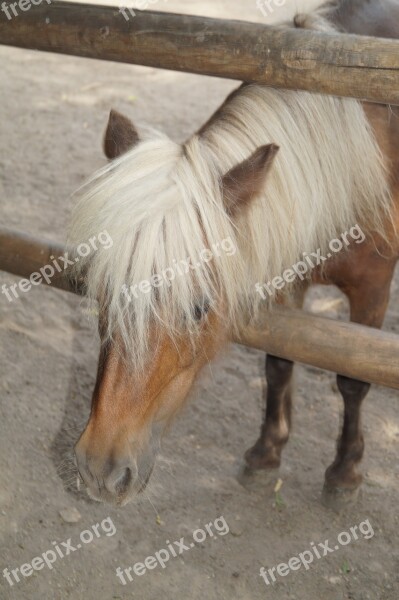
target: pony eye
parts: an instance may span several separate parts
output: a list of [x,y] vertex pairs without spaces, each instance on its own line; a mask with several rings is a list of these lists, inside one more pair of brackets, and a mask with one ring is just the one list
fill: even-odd
[[195,305],[194,310],[194,317],[196,321],[200,321],[208,312],[210,307],[210,303],[207,301],[205,301],[201,304],[199,304]]

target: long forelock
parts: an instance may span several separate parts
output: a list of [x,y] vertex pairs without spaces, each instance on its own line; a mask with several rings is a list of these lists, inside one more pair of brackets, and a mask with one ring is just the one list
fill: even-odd
[[[223,208],[220,174],[194,141],[183,148],[163,136],[143,142],[123,156],[100,171],[79,191],[70,229],[70,244],[75,247],[106,230],[113,243],[109,249],[98,246],[98,251],[76,262],[77,275],[84,274],[89,301],[95,301],[101,297],[107,312],[107,338],[114,341],[116,334],[122,342],[127,355],[137,367],[143,366],[149,349],[150,329],[154,325],[162,329],[165,334],[175,340],[183,331],[195,341],[200,329],[195,313],[195,306],[208,303],[211,309],[217,310],[223,298],[228,298],[227,309],[222,318],[231,318],[240,303],[236,280],[245,274],[244,264],[234,255],[220,251],[220,242],[227,239],[235,246],[236,230]],[[140,292],[138,285],[149,282],[154,275],[163,275],[167,269],[173,269],[176,275],[169,285],[165,280],[158,288],[151,284],[149,293]],[[201,262],[200,253],[207,247],[210,251],[215,243],[219,250],[209,263]],[[185,272],[187,263],[197,267]]]

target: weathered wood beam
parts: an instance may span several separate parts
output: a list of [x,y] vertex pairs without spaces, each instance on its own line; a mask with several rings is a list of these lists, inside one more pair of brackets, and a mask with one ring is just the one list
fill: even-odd
[[[53,264],[53,260],[65,255],[67,251],[65,247],[61,244],[46,241],[31,235],[0,227],[0,270],[11,273],[25,279],[29,279],[32,273],[38,273],[42,267]],[[54,267],[54,274],[50,279],[50,284],[44,279],[40,282],[53,287],[75,293],[81,293],[81,286],[71,279],[68,278],[65,271],[60,272]],[[56,261],[62,266],[62,261]]]
[[[399,336],[353,323],[340,322],[306,313],[276,306],[272,313],[265,313],[257,327],[247,327],[235,341],[280,357],[307,364],[371,383],[399,389]],[[52,256],[57,257],[65,254],[65,248],[61,245],[48,242],[30,236],[5,229],[0,229],[0,269],[28,279],[32,272],[39,272],[40,268],[52,262]],[[82,288],[61,274],[51,280],[51,286],[76,293],[82,293]]]
[[134,11],[137,16],[127,19],[114,7],[61,2],[53,0],[51,4],[44,2],[9,20],[0,12],[0,43],[19,47],[135,64],[260,83],[281,88],[308,90],[333,95],[354,97],[382,103],[399,104],[399,41],[359,36],[317,32],[298,29],[272,27],[254,23],[148,11]]
[[279,306],[270,313],[263,315],[258,327],[249,327],[242,331],[236,342],[268,353],[283,358],[335,372],[348,377],[393,388],[399,390],[399,335],[357,324],[339,321]]

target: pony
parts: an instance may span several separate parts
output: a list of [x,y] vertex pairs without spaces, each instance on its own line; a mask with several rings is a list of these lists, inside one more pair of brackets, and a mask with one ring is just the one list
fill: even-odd
[[[75,263],[76,276],[84,279],[87,298],[98,303],[101,349],[89,420],[75,447],[76,466],[91,498],[123,506],[144,489],[152,472],[162,431],[184,402],[198,373],[230,342],[236,329],[255,319],[260,309],[272,312],[274,301],[301,306],[306,289],[314,282],[336,284],[349,298],[352,321],[381,328],[389,296],[389,288],[399,251],[395,227],[399,222],[399,112],[395,108],[300,91],[279,90],[245,83],[232,93],[204,126],[181,145],[154,131],[141,137],[130,120],[112,110],[104,139],[104,151],[110,162],[78,190],[69,233],[69,243],[75,247],[102,231],[107,231],[113,245]],[[277,469],[291,426],[291,390],[292,362],[268,354],[265,369],[267,384],[265,417],[258,440],[244,455],[248,471]],[[361,404],[369,389],[369,384],[337,375],[337,383],[344,402],[344,419],[335,459],[326,472],[324,492],[331,501],[352,496],[362,483],[357,469],[364,447],[360,417]],[[295,26],[318,28],[360,32],[366,19],[368,32],[388,36],[397,34],[395,20],[376,10],[371,16],[368,1],[347,0],[325,4],[319,12],[296,17]],[[326,253],[330,240],[357,223],[367,238],[336,256],[301,281],[264,301],[256,291],[255,285],[281,274],[305,254],[317,248]],[[221,251],[227,239],[230,252]]]

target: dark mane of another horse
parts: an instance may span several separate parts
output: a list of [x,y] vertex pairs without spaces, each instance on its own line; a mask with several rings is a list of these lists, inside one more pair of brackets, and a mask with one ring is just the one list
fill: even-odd
[[339,31],[361,35],[366,35],[385,38],[399,39],[399,0],[331,0],[320,7],[316,12],[321,15],[334,25]]

